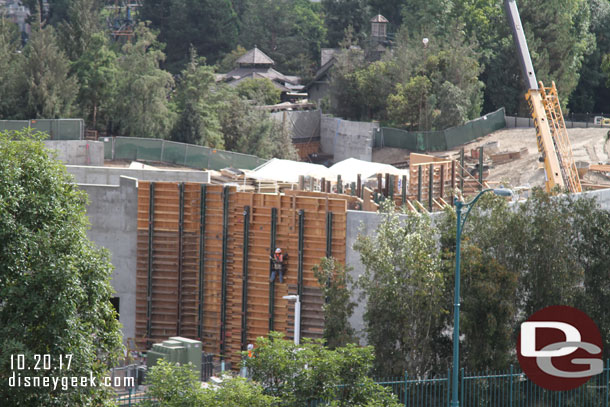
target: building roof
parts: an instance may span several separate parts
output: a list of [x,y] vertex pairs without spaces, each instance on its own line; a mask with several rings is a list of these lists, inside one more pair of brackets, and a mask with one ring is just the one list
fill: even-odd
[[389,22],[385,17],[380,14],[378,14],[370,20],[370,22],[375,23],[389,23]]
[[235,61],[240,65],[275,65],[274,61],[264,53],[256,47],[247,52]]

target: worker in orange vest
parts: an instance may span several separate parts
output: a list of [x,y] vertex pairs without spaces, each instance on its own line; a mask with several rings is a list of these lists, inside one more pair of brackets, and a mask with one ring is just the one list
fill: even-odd
[[277,247],[274,254],[271,258],[272,262],[270,281],[271,282],[275,281],[276,275],[279,275],[279,279],[280,283],[283,283],[283,268],[284,256],[282,252],[281,248]]

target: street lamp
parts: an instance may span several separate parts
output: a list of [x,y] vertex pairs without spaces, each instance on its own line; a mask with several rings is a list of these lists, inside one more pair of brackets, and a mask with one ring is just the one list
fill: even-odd
[[[488,192],[492,192],[496,195],[503,196],[512,196],[512,192],[510,189],[501,188],[497,189],[485,189],[478,193],[470,202],[464,203],[455,198],[454,203],[456,210],[457,221],[456,240],[456,255],[455,278],[454,318],[453,347],[453,361],[452,384],[452,396],[451,407],[459,407],[458,392],[459,360],[459,321],[460,299],[460,260],[461,254],[460,250],[461,244],[461,233],[468,216],[474,205],[482,195]],[[463,206],[468,208],[462,219],[462,210]]]
[[294,341],[295,345],[299,345],[300,341],[300,328],[301,310],[300,295],[287,295],[282,297],[283,299],[290,300],[295,300],[295,309],[294,330]]

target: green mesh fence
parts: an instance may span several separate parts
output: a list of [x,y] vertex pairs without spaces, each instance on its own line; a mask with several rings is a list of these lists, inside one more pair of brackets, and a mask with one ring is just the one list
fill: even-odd
[[231,152],[200,146],[157,139],[122,137],[116,137],[104,142],[104,159],[152,161],[170,163],[200,169],[210,169],[217,170],[229,167],[244,169],[253,169],[268,161],[255,156]]
[[442,151],[454,148],[491,133],[495,131],[506,127],[504,108],[466,123],[460,126],[450,128],[443,131],[417,132],[412,132],[391,128],[380,128],[375,130],[375,148],[390,147],[401,148],[419,152],[430,151]]
[[50,140],[82,140],[84,137],[84,121],[81,119],[37,119],[35,120],[0,120],[0,131],[7,131],[22,130],[29,127],[31,129],[47,133]]

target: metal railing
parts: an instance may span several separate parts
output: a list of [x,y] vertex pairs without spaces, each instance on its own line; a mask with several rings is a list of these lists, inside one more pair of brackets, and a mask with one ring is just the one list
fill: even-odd
[[[610,361],[606,361],[603,372],[593,377],[585,384],[573,390],[567,391],[549,391],[538,386],[531,381],[518,369],[512,366],[506,370],[478,374],[461,371],[459,395],[461,407],[481,407],[485,406],[502,407],[610,407]],[[406,372],[404,376],[376,380],[376,383],[388,388],[396,395],[401,405],[407,407],[438,407],[449,406],[451,397],[450,372],[445,375],[427,379],[409,379]],[[145,394],[129,390],[116,396],[117,405],[130,407],[151,398]],[[310,400],[308,407],[321,407],[330,404],[330,400]]]

